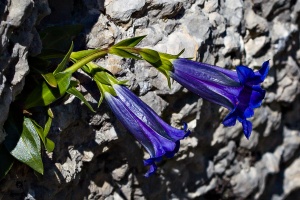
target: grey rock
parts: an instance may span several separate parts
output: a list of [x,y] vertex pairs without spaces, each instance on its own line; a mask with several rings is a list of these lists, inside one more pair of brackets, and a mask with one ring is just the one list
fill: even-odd
[[216,11],[219,7],[219,5],[218,0],[212,0],[208,1],[205,1],[204,8],[203,10],[208,13],[210,13]]
[[295,25],[286,23],[282,23],[278,21],[278,19],[277,17],[274,21],[272,28],[270,32],[271,34],[271,38],[273,46],[273,50],[275,54],[282,52],[286,47],[289,36],[294,32],[297,31],[297,27]]
[[297,23],[297,19],[298,21],[300,14],[299,16],[300,12],[300,3],[298,0],[294,6],[293,12],[292,12],[291,16],[293,23]]
[[231,53],[240,51],[241,47],[241,40],[240,36],[234,29],[234,27],[229,27],[231,28],[227,28],[226,33],[226,35],[224,39],[224,44],[225,48],[222,51],[223,54],[225,55]]
[[6,23],[13,27],[19,27],[29,16],[29,15],[32,11],[33,6],[33,2],[29,0],[24,0],[26,1],[11,1],[11,3],[10,7],[15,9],[10,9],[10,13],[9,11],[5,24]]
[[127,1],[117,0],[106,0],[105,3],[106,14],[110,16],[113,19],[117,21],[124,22],[130,21],[129,20],[132,14],[138,11],[142,10],[145,4],[145,0],[136,1],[134,0]]
[[182,55],[183,57],[187,57],[187,55],[191,55],[195,57],[197,53],[197,49],[199,48],[197,41],[193,36],[185,32],[177,32],[169,35],[169,37],[165,40],[161,42],[160,42],[155,46],[157,47],[156,50],[161,51],[167,52],[167,53],[175,55],[179,53],[184,49],[185,50]]
[[278,0],[270,1],[264,0],[261,2],[262,12],[263,17],[267,18],[267,17],[271,15],[272,12],[273,14],[275,10],[279,7],[280,7],[284,6],[286,2],[282,0]]
[[181,9],[182,9],[183,3],[181,0],[167,1],[169,0],[151,0],[150,3],[150,5],[148,7],[149,11],[149,15],[150,17],[165,18],[171,18],[178,14]]
[[152,108],[153,108],[155,112],[159,115],[163,114],[162,113],[168,105],[168,103],[161,98],[154,92],[148,92],[147,94],[141,97],[140,98],[148,105]]
[[227,25],[229,26],[238,27],[240,24],[243,18],[243,4],[241,0],[227,0],[225,1],[221,1],[222,8],[224,9],[225,18],[227,19]]
[[68,158],[67,158],[66,162],[62,164],[58,163],[56,163],[56,167],[59,169],[60,169],[62,175],[67,183],[70,182],[76,178],[82,169],[82,164],[83,166],[82,159],[82,154],[78,151],[74,149],[71,147],[69,147],[69,153],[70,157]]
[[126,165],[123,165],[119,168],[116,169],[112,171],[112,176],[114,180],[119,181],[124,177],[128,170],[128,164],[124,164]]
[[230,181],[233,186],[233,191],[236,196],[240,198],[246,198],[258,187],[259,183],[258,181],[260,176],[258,172],[254,167],[249,167],[251,168],[242,169],[239,174],[233,176],[231,181]]
[[294,130],[290,130],[286,127],[284,127],[284,136],[285,134],[283,145],[284,148],[282,157],[284,162],[286,162],[292,158],[292,157],[295,153],[299,147],[300,143],[300,140],[299,131]]
[[266,33],[268,30],[268,23],[266,19],[258,15],[251,9],[252,10],[247,10],[245,16],[245,25],[248,30],[255,36],[256,35],[260,35]]
[[105,15],[100,15],[98,22],[94,25],[87,39],[87,47],[89,48],[106,47],[114,43],[115,42],[115,38],[119,35],[119,30],[118,28],[113,22],[109,21]]
[[194,38],[197,42],[199,46],[203,44],[209,37],[209,35],[211,31],[210,29],[211,25],[207,16],[201,11],[197,10],[196,6],[192,7],[190,12],[194,13],[195,15],[197,12],[197,18],[194,17],[193,14],[187,15],[187,17],[184,24],[188,24],[184,26],[187,28],[189,34],[194,37]]
[[[121,58],[111,54],[95,62],[109,70],[121,80],[128,80],[129,88],[158,113],[168,123],[177,128],[182,128],[182,122],[186,122],[192,134],[180,142],[180,148],[175,157],[158,163],[158,172],[150,178],[142,177],[148,168],[143,165],[142,160],[150,157],[147,153],[114,116],[104,101],[96,113],[92,113],[75,98],[71,97],[63,103],[53,108],[55,116],[49,137],[55,141],[56,147],[53,153],[42,153],[45,167],[45,176],[36,176],[32,170],[21,165],[15,165],[6,178],[1,181],[0,198],[7,199],[73,199],[205,199],[213,196],[222,199],[287,199],[300,192],[298,177],[300,101],[299,72],[300,51],[298,47],[299,25],[299,1],[284,0],[225,0],[184,0],[169,1],[165,0],[127,1],[114,0],[73,2],[69,1],[53,1],[52,14],[46,21],[40,20],[51,11],[46,0],[17,2],[8,1],[7,5],[0,4],[1,25],[0,30],[1,35],[0,114],[0,126],[5,121],[9,105],[22,89],[23,81],[28,69],[27,56],[39,54],[41,45],[35,26],[37,22],[46,27],[56,20],[77,22],[73,16],[94,16],[93,20],[88,17],[79,20],[83,25],[90,24],[83,34],[86,44],[79,48],[89,48],[106,47],[125,38],[143,35],[148,35],[138,46],[145,47],[172,54],[178,54],[184,47],[185,51],[182,56],[230,69],[242,64],[255,69],[265,61],[270,60],[271,71],[262,85],[266,92],[266,97],[260,108],[255,109],[255,115],[249,119],[253,125],[252,136],[247,141],[242,130],[242,126],[238,121],[234,127],[224,127],[222,121],[229,111],[224,108],[206,101],[189,92],[172,79],[172,88],[168,87],[166,77],[146,62]],[[84,80],[78,88],[96,109],[99,93],[97,87],[87,84],[91,82],[82,71],[75,75]],[[21,6],[20,10],[13,10],[13,5]],[[22,191],[15,186],[23,183]],[[57,9],[66,11],[59,16]],[[7,16],[12,24],[8,24]],[[5,136],[0,134],[2,141]]]
[[135,30],[135,34],[140,36],[141,35],[147,35],[147,37],[139,44],[142,46],[147,46],[151,44],[154,45],[161,41],[163,38],[163,33],[164,30],[159,28],[158,24],[153,24],[155,25],[150,26],[147,28],[141,28],[143,29],[138,28]]
[[[1,112],[0,121],[0,143],[4,140],[5,134],[2,127],[8,115],[10,104],[21,91],[24,85],[25,77],[29,70],[27,57],[30,52],[33,56],[41,51],[41,44],[34,25],[43,17],[49,13],[49,8],[47,2],[43,1],[36,1],[34,2],[29,0],[23,1],[14,1],[6,1],[1,4],[1,11],[3,11],[0,16],[1,18],[0,29],[1,41],[0,46],[1,60],[0,71],[1,69],[0,78],[0,114]],[[31,46],[34,46],[36,50],[32,50]]]
[[284,174],[284,178],[283,182],[284,186],[284,194],[289,194],[293,191],[299,188],[300,187],[299,176],[299,168],[300,160],[298,159],[296,159],[289,167],[285,169]]
[[[209,16],[209,20],[212,25],[212,26],[217,30],[213,32],[217,32],[216,34],[220,35],[224,33],[226,31],[225,18],[217,12],[213,12],[208,15]],[[219,37],[216,41],[213,42],[217,45],[223,45],[224,40],[221,39],[224,39]]]
[[255,150],[256,146],[257,147],[259,140],[259,133],[255,132],[257,131],[252,131],[251,135],[251,139],[247,140],[242,134],[240,142],[240,147],[244,147],[243,148]]
[[247,56],[254,57],[258,56],[263,48],[268,44],[269,40],[266,36],[261,36],[253,39],[249,39],[245,45],[245,50],[247,54]]

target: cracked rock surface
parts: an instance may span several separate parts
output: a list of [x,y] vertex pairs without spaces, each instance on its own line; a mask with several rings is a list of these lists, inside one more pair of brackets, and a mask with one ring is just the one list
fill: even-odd
[[[256,110],[252,121],[254,130],[249,140],[244,137],[241,124],[225,128],[221,123],[228,110],[206,101],[191,93],[175,82],[168,88],[166,78],[145,62],[120,58],[111,54],[97,62],[121,79],[128,79],[131,90],[156,111],[167,122],[180,129],[182,122],[187,122],[192,134],[181,142],[180,150],[174,158],[159,163],[157,173],[149,178],[142,177],[146,170],[142,161],[147,155],[113,115],[105,103],[93,114],[75,98],[69,98],[64,104],[52,108],[55,116],[49,137],[57,144],[53,153],[43,152],[45,175],[36,175],[30,168],[17,163],[6,177],[0,181],[0,199],[172,199],[297,199],[300,195],[300,81],[300,32],[300,0],[173,0],[150,0],[128,1],[123,0],[83,1],[55,0],[49,1],[49,8],[46,0],[27,1],[7,0],[0,4],[1,27],[0,99],[0,127],[5,122],[10,104],[22,89],[28,69],[27,54],[37,55],[42,47],[36,28],[38,23],[43,26],[65,22],[83,24],[83,39],[77,41],[81,49],[100,47],[106,47],[128,37],[147,35],[140,45],[176,55],[184,48],[183,57],[192,57],[196,60],[230,69],[242,64],[255,69],[265,61],[270,60],[270,72],[263,85],[267,92],[266,97],[261,107]],[[79,88],[96,109],[99,96],[96,86],[84,77]],[[6,136],[0,129],[0,142]]]

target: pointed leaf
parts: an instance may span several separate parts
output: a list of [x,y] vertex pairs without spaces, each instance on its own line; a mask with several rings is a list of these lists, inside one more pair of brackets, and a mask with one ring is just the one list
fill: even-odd
[[34,130],[35,129],[43,143],[45,147],[48,152],[52,152],[53,151],[55,146],[54,142],[47,138],[47,136],[49,132],[51,126],[52,120],[52,119],[50,116],[47,121],[44,129],[38,124],[33,120],[30,119],[33,125]]
[[46,137],[47,137],[48,134],[50,130],[52,122],[52,118],[49,116],[44,128],[43,132],[43,136]]
[[142,36],[140,36],[132,38],[129,38],[121,41],[113,46],[114,47],[125,46],[129,47],[133,47],[137,45],[142,39],[146,37],[146,35]]
[[63,96],[69,87],[71,79],[71,77],[72,73],[68,72],[61,72],[57,74],[56,73],[55,77],[57,81],[59,90],[61,96]]
[[73,95],[79,99],[83,102],[84,102],[84,103],[92,112],[96,112],[95,111],[90,104],[85,98],[75,87],[72,87],[68,89],[67,92],[68,93]]
[[101,82],[100,84],[97,80],[96,82],[97,86],[100,92],[100,98],[98,102],[98,109],[103,101],[104,97],[104,95],[101,89]]
[[19,129],[15,123],[10,120],[8,120],[5,126],[5,130],[7,134],[6,140],[4,142],[5,147],[10,153],[14,157],[18,160],[26,164],[39,173],[43,174],[44,170],[41,155],[41,145],[39,135],[32,121],[28,118],[24,118],[21,134]]
[[72,42],[69,50],[61,62],[57,67],[53,73],[55,75],[60,72],[61,72],[65,69],[67,64],[68,64],[70,57],[71,54],[73,50],[74,45],[73,42]]
[[184,54],[185,49],[182,49],[184,50],[180,50],[182,51],[176,55],[169,54],[165,53],[159,52],[160,57],[165,59],[169,59],[167,60],[171,59],[175,59],[179,58],[179,57],[183,52]]
[[44,144],[47,151],[48,152],[53,152],[54,148],[55,148],[55,144],[51,139],[47,138],[45,138],[45,144]]
[[47,121],[45,125],[45,127],[43,131],[43,138],[41,137],[42,140],[46,149],[48,152],[52,152],[54,150],[55,146],[54,142],[48,138],[47,137],[48,134],[50,130],[52,122],[52,118],[53,117],[49,116]]
[[93,79],[98,81],[104,84],[110,84],[110,81],[106,75],[109,72],[105,69],[92,62],[90,62],[83,66],[82,69],[83,71],[91,76]]
[[52,73],[48,73],[46,74],[41,74],[46,82],[52,87],[56,88],[57,86],[57,82],[53,74]]
[[160,57],[158,52],[150,49],[141,49],[139,52],[139,53],[143,58],[144,59],[150,63],[155,63],[159,61],[160,61]]
[[103,71],[99,71],[97,72],[93,71],[93,75],[94,73],[93,78],[94,80],[103,84],[110,85],[111,83],[106,74],[107,74],[107,73]]
[[54,115],[51,109],[52,108],[48,108],[47,112],[48,116],[52,118],[53,120],[54,116]]
[[0,159],[1,163],[0,168],[0,180],[5,177],[6,174],[8,173],[12,166],[14,161],[14,159],[7,150],[3,144],[1,144],[0,147]]
[[56,73],[55,78],[56,78],[58,87],[57,88],[53,88],[49,86],[46,82],[43,82],[36,87],[29,95],[26,99],[24,105],[25,103],[24,108],[27,109],[38,106],[45,106],[50,104],[56,100],[64,95],[70,84],[71,77],[72,73],[69,73],[61,72],[57,74]]
[[81,83],[77,80],[71,80],[70,83],[69,88],[72,87],[76,87]]

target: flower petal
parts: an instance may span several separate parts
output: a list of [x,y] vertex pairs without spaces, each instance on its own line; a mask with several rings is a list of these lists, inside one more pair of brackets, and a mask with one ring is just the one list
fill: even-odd
[[246,84],[248,80],[249,79],[253,78],[255,75],[252,69],[249,68],[245,66],[237,66],[236,68],[237,74],[239,79],[242,84]]
[[156,172],[157,168],[156,164],[154,162],[152,163],[148,165],[150,165],[149,169],[145,174],[144,176],[147,177],[149,177]]
[[252,131],[252,123],[249,121],[244,119],[240,121],[242,123],[244,135],[245,135],[248,140],[250,136]]
[[214,103],[216,103],[225,107],[229,109],[233,109],[233,102],[237,102],[236,101],[235,95],[222,95],[215,91],[219,91],[222,93],[227,93],[226,90],[222,90],[222,88],[213,87],[215,86],[211,83],[207,83],[194,77],[189,74],[181,73],[175,71],[174,74],[172,71],[170,74],[172,78],[185,87],[189,90],[195,93],[201,97]]
[[264,62],[260,70],[255,72],[251,68],[241,65],[236,67],[236,72],[215,66],[184,59],[177,59],[173,61],[173,70],[170,72],[170,76],[189,90],[197,94],[201,97],[207,100],[225,107],[230,110],[230,112],[223,121],[224,126],[231,126],[235,125],[237,119],[242,123],[245,136],[249,138],[252,130],[252,126],[251,122],[246,120],[248,118],[254,116],[254,109],[260,106],[265,96],[265,92],[260,85],[263,82],[267,75],[269,70],[269,61]]
[[223,125],[226,126],[234,126],[236,123],[237,117],[235,113],[235,110],[232,111],[227,115],[223,121]]
[[122,123],[133,135],[143,146],[148,152],[150,154],[150,158],[144,161],[144,164],[150,166],[149,170],[144,176],[149,176],[154,173],[157,168],[155,163],[161,160],[163,156],[169,157],[173,157],[175,153],[177,153],[180,144],[179,140],[183,139],[189,132],[185,126],[185,130],[180,130],[172,127],[163,121],[153,110],[137,97],[129,90],[125,86],[113,85],[117,96],[112,96],[109,92],[105,92],[105,97],[110,107],[114,113],[117,117]]

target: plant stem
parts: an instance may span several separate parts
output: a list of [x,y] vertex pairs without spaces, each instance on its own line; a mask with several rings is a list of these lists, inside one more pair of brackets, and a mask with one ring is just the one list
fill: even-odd
[[108,50],[107,49],[103,49],[98,52],[83,58],[77,62],[75,63],[70,67],[63,71],[65,72],[69,72],[73,73],[75,72],[83,66],[88,63],[91,62],[91,61],[104,56],[108,53]]

